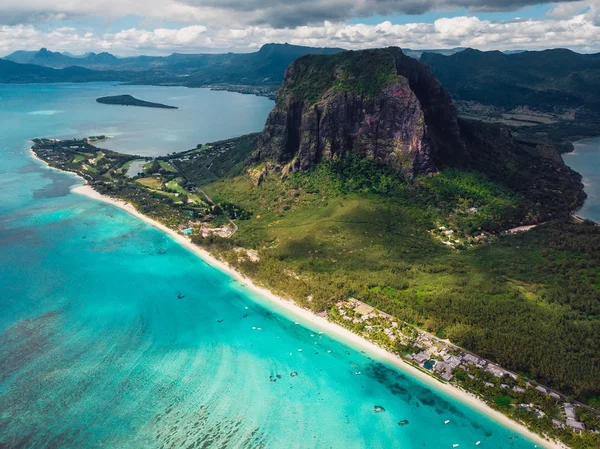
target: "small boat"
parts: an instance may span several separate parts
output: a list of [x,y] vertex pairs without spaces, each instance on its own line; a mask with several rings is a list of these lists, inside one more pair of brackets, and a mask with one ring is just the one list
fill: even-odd
[[298,349],[298,352],[302,352],[302,349]]
[[451,421],[449,420],[445,420],[444,423],[445,425],[449,423]]
[[453,448],[459,447],[459,444],[453,444]]
[[359,371],[355,372],[355,375],[361,375],[361,373],[362,372]]
[[331,353],[333,351],[329,350],[328,349],[327,353]]
[[257,330],[260,331],[263,329],[259,327],[258,326]]
[[476,444],[476,446],[480,445],[481,443],[482,442],[478,441],[474,444]]
[[409,421],[405,419],[406,420],[403,420],[399,422],[398,423],[399,426],[404,426],[409,424]]
[[378,413],[385,412],[385,408],[383,406],[375,405],[373,410],[374,410],[375,413]]
[[185,298],[186,295],[182,294],[178,294],[177,297],[178,299],[182,299]]

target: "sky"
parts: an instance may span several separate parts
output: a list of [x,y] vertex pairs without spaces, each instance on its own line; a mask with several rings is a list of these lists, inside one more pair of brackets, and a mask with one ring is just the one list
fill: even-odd
[[414,49],[432,49],[470,47],[486,50],[536,50],[561,47],[581,52],[600,52],[600,0],[569,0],[556,2],[543,0],[1,0],[0,5],[0,57],[17,50],[36,50],[42,47],[55,51],[65,51],[75,54],[106,51],[121,56],[144,54],[165,55],[174,52],[186,53],[235,51],[240,52],[254,51],[264,44],[274,42],[301,45],[355,49],[392,46]]

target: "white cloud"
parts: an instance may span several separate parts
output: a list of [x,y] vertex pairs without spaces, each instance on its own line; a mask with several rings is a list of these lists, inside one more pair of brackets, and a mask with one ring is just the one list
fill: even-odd
[[[339,22],[358,17],[382,16],[394,14],[420,14],[430,11],[440,11],[452,9],[465,8],[470,12],[485,11],[515,11],[527,6],[554,3],[556,0],[84,0],[3,0],[0,5],[0,23],[8,24],[29,23],[37,23],[41,21],[86,18],[102,18],[110,20],[128,16],[135,16],[148,20],[165,20],[170,22],[216,24],[221,26],[266,25],[276,28],[293,28],[303,25],[321,24],[325,21]],[[561,0],[558,8],[563,4],[568,10],[570,2],[580,3],[582,0]]]
[[547,14],[548,17],[556,19],[567,19],[583,12],[595,4],[596,6],[600,4],[600,0],[580,0],[576,1],[567,3],[559,3],[554,6]]
[[587,52],[600,51],[600,24],[591,8],[575,16],[559,19],[552,17],[537,19],[496,22],[469,16],[439,19],[433,23],[418,22],[399,25],[387,21],[374,25],[325,22],[319,25],[303,26],[288,29],[259,25],[230,28],[215,26],[192,25],[176,29],[159,28],[148,30],[132,28],[113,33],[95,33],[90,30],[60,27],[50,31],[43,31],[32,25],[0,25],[0,54],[6,54],[17,49],[37,49],[44,46],[54,50],[68,51],[75,53],[103,50],[120,55],[145,54],[166,54],[172,52],[193,52],[204,51],[208,48],[221,49],[253,50],[269,42],[287,42],[300,45],[341,47],[349,49],[390,46],[397,46],[415,49],[445,48],[460,46],[484,49],[542,49],[552,47],[565,47]]

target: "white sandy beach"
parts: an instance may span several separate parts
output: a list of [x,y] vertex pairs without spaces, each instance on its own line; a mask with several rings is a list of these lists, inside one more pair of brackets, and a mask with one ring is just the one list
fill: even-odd
[[[372,343],[348,330],[297,305],[292,301],[276,295],[266,289],[255,284],[251,280],[216,258],[208,252],[194,244],[186,237],[158,222],[140,213],[131,204],[100,194],[87,184],[72,188],[72,192],[115,206],[167,234],[174,240],[198,256],[210,265],[228,274],[248,288],[264,297],[270,308],[283,309],[285,315],[291,314],[302,319],[303,323],[313,325],[328,335],[344,342],[356,349],[364,350],[377,359],[385,362],[421,380],[434,389],[441,390],[504,425],[525,436],[540,447],[551,449],[563,449],[568,448],[564,444],[547,440],[529,430],[524,426],[510,419],[501,413],[491,408],[484,402],[473,395],[452,385],[443,383],[424,373],[407,363],[400,357]],[[49,168],[54,169],[40,159],[30,150],[32,156]]]

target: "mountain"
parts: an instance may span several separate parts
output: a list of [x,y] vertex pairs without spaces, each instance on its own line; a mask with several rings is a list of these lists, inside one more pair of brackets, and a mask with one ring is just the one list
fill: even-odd
[[80,82],[103,81],[125,81],[132,78],[128,72],[103,71],[95,71],[80,67],[70,67],[62,69],[57,69],[30,64],[21,64],[6,60],[0,59],[0,82],[5,83],[39,83],[62,82]]
[[25,64],[34,64],[46,67],[61,68],[76,66],[97,70],[138,71],[137,82],[152,84],[175,84],[195,87],[210,84],[227,84],[265,86],[277,86],[281,83],[286,68],[296,58],[306,54],[333,54],[343,50],[334,48],[318,48],[280,44],[265,44],[259,51],[251,53],[203,54],[181,54],[175,53],[168,56],[143,56],[118,58],[109,53],[90,53],[82,57],[72,57],[62,53],[52,52],[44,48],[36,52],[18,51],[6,56],[4,60]]
[[277,95],[275,107],[269,116],[249,164],[269,161],[272,170],[286,173],[312,170],[324,161],[340,160],[349,157],[374,161],[402,178],[413,178],[451,168],[474,170],[527,199],[530,216],[540,220],[567,215],[581,204],[584,198],[580,176],[564,165],[554,145],[522,142],[514,138],[509,129],[503,126],[459,119],[452,98],[426,65],[405,55],[399,48],[344,52],[333,55],[308,55],[295,60],[286,71],[285,79]]
[[497,51],[484,52],[471,49],[467,49],[461,52],[446,56],[434,53],[423,53],[421,60],[432,68],[433,73],[450,92],[455,100],[465,102],[476,102],[483,105],[509,110],[519,107],[526,107],[537,111],[560,114],[573,113],[583,118],[596,118],[600,112],[600,54],[580,54],[564,49],[557,49],[541,51],[530,51],[508,54]]
[[351,51],[329,56],[305,56],[294,61],[286,72],[285,79],[277,97],[276,107],[270,115],[258,145],[257,158],[269,157],[292,170],[306,170],[315,166],[324,159],[330,159],[354,153],[376,159],[409,176],[433,171],[442,164],[446,155],[466,152],[460,139],[456,115],[450,96],[432,76],[428,68],[414,59],[407,57],[397,47],[380,50]]
[[81,56],[77,56],[66,52],[53,52],[45,48],[43,48],[38,51],[16,51],[5,57],[3,59],[14,62],[24,64],[31,64],[54,68],[64,68],[72,66],[76,66],[94,69],[105,69],[118,66],[120,59],[111,54],[106,52],[97,54],[92,52]]
[[22,64],[32,64],[54,68],[62,68],[75,65],[79,65],[74,62],[77,58],[71,57],[62,53],[49,51],[45,48],[42,48],[38,51],[17,51],[3,58],[10,61]]

